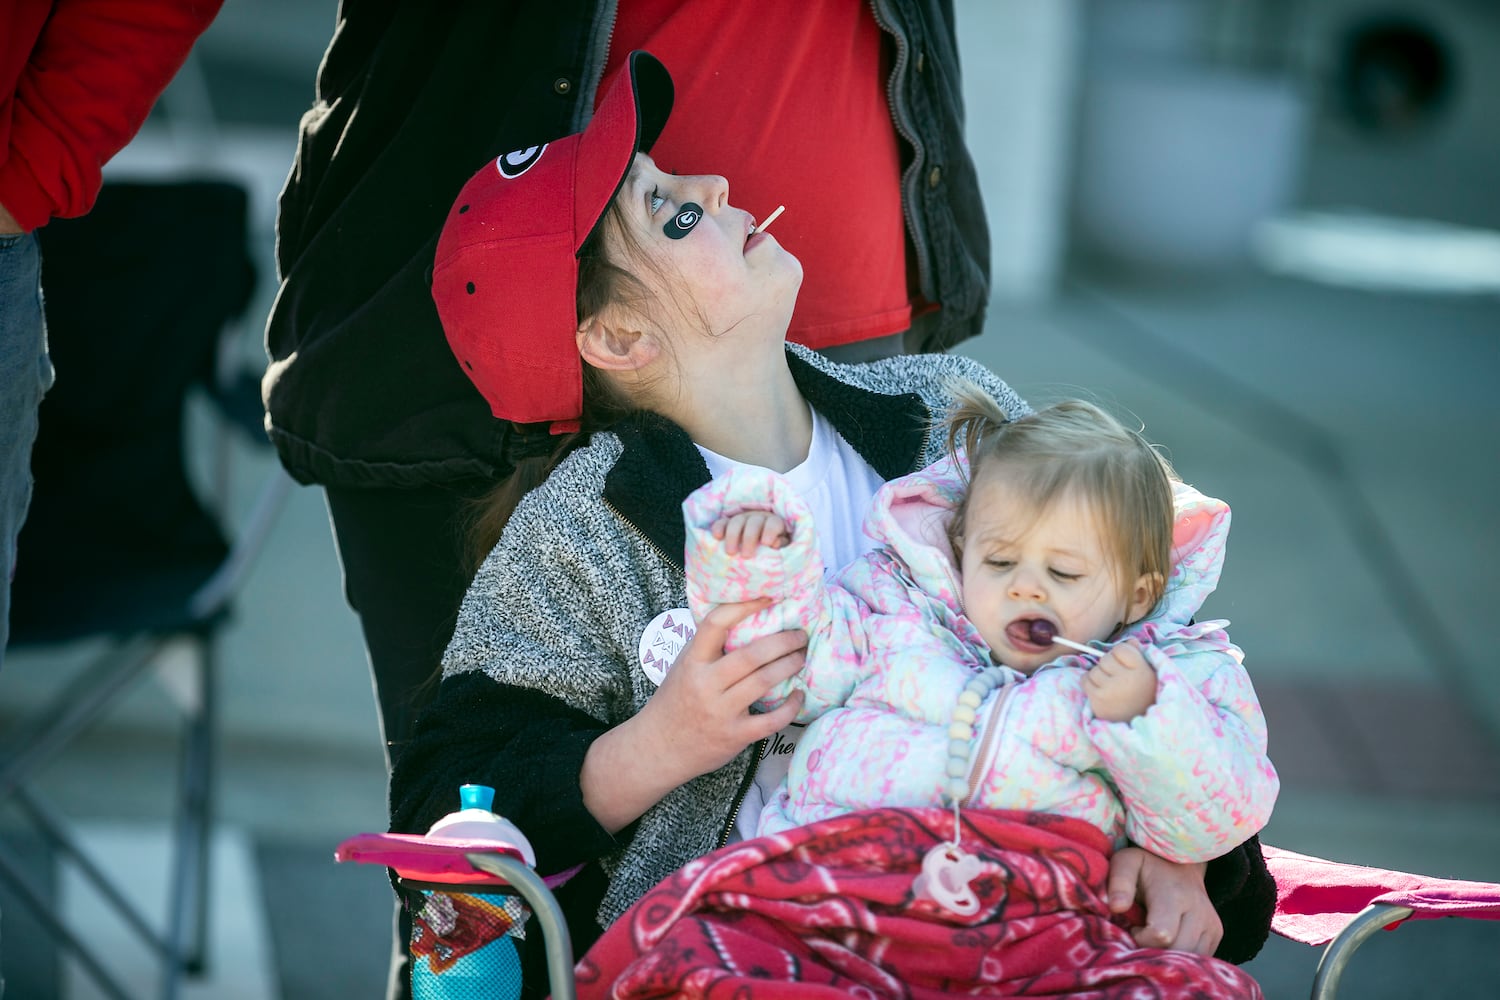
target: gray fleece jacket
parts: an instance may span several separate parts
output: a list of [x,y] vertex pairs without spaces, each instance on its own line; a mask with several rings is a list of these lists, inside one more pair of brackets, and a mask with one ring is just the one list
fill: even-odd
[[[453,805],[455,782],[487,780],[497,785],[496,809],[515,821],[537,847],[541,871],[598,859],[608,880],[596,917],[605,927],[662,877],[723,843],[759,753],[750,747],[727,766],[681,785],[615,838],[608,838],[582,807],[578,768],[592,738],[636,713],[656,689],[641,666],[640,643],[646,626],[662,612],[685,607],[681,501],[710,477],[700,455],[676,425],[650,416],[603,434],[567,457],[541,487],[524,497],[467,593],[443,665],[444,683],[409,751],[400,754],[392,786],[393,828],[419,830]],[[905,474],[938,458],[943,444],[928,424],[948,401],[947,382],[956,376],[976,381],[1014,413],[1028,408],[1002,381],[971,359],[940,355],[905,356],[863,366],[841,366],[793,345],[788,360],[804,395],[886,479]]]

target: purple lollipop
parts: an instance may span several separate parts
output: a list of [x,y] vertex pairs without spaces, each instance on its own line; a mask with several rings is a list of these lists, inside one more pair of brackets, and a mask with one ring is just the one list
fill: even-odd
[[1106,651],[1072,641],[1057,634],[1056,625],[1040,618],[1029,621],[1028,630],[1028,637],[1033,644],[1044,645],[1058,644],[1097,658],[1102,657]]
[[1056,628],[1051,622],[1041,619],[1034,619],[1029,624],[1029,640],[1035,644],[1044,646],[1052,644],[1056,635]]

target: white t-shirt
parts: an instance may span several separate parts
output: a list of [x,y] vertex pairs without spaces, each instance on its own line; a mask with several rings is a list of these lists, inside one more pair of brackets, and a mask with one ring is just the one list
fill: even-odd
[[[847,563],[874,547],[874,542],[861,531],[864,517],[877,490],[885,481],[822,415],[812,410],[813,436],[807,459],[783,476],[809,507],[827,577],[835,576]],[[762,808],[786,775],[802,726],[793,724],[770,738],[757,768],[755,780],[741,804],[732,840],[754,837]],[[715,478],[744,463],[738,463],[699,446],[711,475]]]

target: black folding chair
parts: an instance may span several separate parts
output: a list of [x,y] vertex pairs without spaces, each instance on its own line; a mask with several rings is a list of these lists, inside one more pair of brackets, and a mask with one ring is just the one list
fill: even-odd
[[[0,755],[0,802],[16,806],[60,861],[72,864],[138,934],[161,963],[161,996],[174,997],[182,975],[202,971],[205,954],[216,713],[214,643],[290,484],[274,463],[250,511],[230,531],[222,495],[206,504],[199,496],[227,491],[231,433],[265,444],[257,374],[235,361],[230,323],[246,311],[256,276],[248,249],[246,191],[232,183],[197,181],[106,185],[89,216],[54,222],[42,230],[43,278],[49,345],[59,379],[43,403],[33,459],[35,493],[21,537],[13,590],[11,648],[5,671],[24,669],[26,648],[94,640],[106,650],[41,710],[10,730]],[[85,852],[65,820],[28,785],[67,745],[136,688],[168,645],[192,649],[191,686],[175,691],[182,730],[165,927],[155,926],[105,868]],[[0,878],[25,910],[6,919],[32,917],[109,995],[124,999],[127,991],[88,945],[88,928],[69,927],[55,902],[11,852],[0,850]],[[185,440],[186,414],[212,413],[212,473],[199,472]],[[199,389],[210,407],[191,403]]]

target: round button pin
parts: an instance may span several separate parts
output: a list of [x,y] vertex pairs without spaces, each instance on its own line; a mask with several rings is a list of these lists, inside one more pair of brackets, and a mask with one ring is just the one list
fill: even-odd
[[660,613],[646,627],[639,642],[639,658],[643,671],[654,684],[659,686],[684,646],[696,632],[696,626],[688,608],[677,608]]

